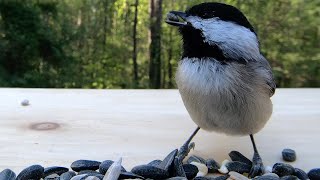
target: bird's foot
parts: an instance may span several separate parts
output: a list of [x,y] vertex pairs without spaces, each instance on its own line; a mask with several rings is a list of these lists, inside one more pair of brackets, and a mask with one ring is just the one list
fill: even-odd
[[182,145],[178,152],[177,157],[180,157],[178,158],[182,160],[187,156],[188,156],[189,153],[193,148],[194,150],[195,144],[194,142],[188,143],[190,142],[186,142],[183,146]]
[[255,152],[253,157],[251,170],[250,170],[249,174],[249,178],[252,178],[256,176],[261,175],[264,173],[264,168],[261,157],[260,156],[257,152]]
[[192,142],[191,143],[187,141],[186,143],[182,145],[177,154],[175,158],[174,163],[175,175],[178,176],[182,177],[186,177],[186,175],[182,165],[183,165],[182,160],[188,155],[192,148],[193,150],[195,146],[195,144],[196,143]]
[[188,155],[192,148],[193,150],[195,146],[195,143],[193,142],[191,142],[193,138],[199,130],[201,128],[197,127],[196,129],[184,144],[182,145],[177,154],[174,161],[174,167],[176,176],[185,177],[186,177],[186,175],[183,168],[183,164],[182,162],[187,155]]

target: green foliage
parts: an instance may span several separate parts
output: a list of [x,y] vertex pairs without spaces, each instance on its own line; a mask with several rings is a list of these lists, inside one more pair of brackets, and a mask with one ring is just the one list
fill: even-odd
[[[149,88],[149,45],[150,41],[149,32],[150,23],[149,6],[149,0],[139,0],[138,11],[137,38],[137,61],[139,68],[139,78],[138,87],[133,80],[133,62],[132,58],[133,40],[134,0],[32,0],[28,1],[18,0],[0,0],[0,87],[42,87],[63,88]],[[308,0],[272,0],[268,1],[238,0],[221,0],[220,2],[228,3],[241,9],[253,25],[259,36],[262,52],[270,62],[274,72],[278,87],[320,87],[320,1]],[[161,88],[175,88],[174,73],[181,54],[181,38],[176,29],[162,23],[160,52],[161,56]],[[169,10],[184,10],[188,7],[203,2],[203,0],[182,1],[178,0],[163,0],[163,20]]]
[[[55,72],[62,65],[62,61],[66,59],[59,40],[56,36],[56,32],[49,25],[50,17],[47,13],[41,13],[41,10],[38,5],[25,3],[13,2],[3,2],[0,4],[1,22],[2,22],[1,29],[0,45],[1,49],[0,51],[1,74],[2,74],[0,82],[7,86],[36,87],[53,87],[56,85],[49,79],[56,76]],[[54,9],[55,5],[51,4],[52,8],[50,10]]]

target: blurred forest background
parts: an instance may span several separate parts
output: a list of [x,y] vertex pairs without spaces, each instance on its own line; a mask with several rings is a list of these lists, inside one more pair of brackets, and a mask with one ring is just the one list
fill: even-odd
[[[65,0],[0,0],[0,87],[32,87],[55,88],[175,88],[174,74],[181,52],[181,39],[176,28],[168,26],[164,21],[167,12],[171,10],[184,10],[192,5],[204,2],[203,0]],[[241,9],[255,28],[260,38],[262,52],[271,63],[278,87],[320,87],[320,0],[228,0],[218,1],[233,5]]]

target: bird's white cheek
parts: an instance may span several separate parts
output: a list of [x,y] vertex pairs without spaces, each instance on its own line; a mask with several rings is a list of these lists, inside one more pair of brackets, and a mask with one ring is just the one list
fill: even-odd
[[201,30],[205,42],[212,45],[218,45],[221,49],[225,55],[235,59],[240,58],[248,60],[253,59],[258,59],[260,55],[259,46],[257,38],[255,34],[248,29],[244,27],[231,22],[223,21],[216,18],[206,19],[202,19],[198,17],[189,17],[188,20],[194,28]]

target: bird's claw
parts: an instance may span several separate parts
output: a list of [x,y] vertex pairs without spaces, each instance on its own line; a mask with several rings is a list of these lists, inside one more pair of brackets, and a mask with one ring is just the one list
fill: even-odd
[[189,152],[195,148],[195,144],[196,143],[192,142],[189,144],[188,151]]
[[252,178],[256,176],[262,175],[264,172],[264,168],[261,157],[260,156],[258,153],[254,153],[253,159],[252,161],[252,165],[251,169],[249,173],[249,177]]

